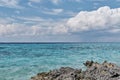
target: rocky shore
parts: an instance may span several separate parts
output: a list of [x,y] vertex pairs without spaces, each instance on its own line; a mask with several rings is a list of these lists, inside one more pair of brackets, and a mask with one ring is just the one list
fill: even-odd
[[31,80],[120,80],[120,67],[113,63],[109,63],[106,61],[105,61],[101,64],[96,62],[90,61],[85,61],[87,62],[83,64],[88,68],[84,71],[81,70],[83,69],[75,69],[68,67],[62,67],[59,69],[54,70],[47,72],[38,73],[36,76],[32,77],[31,76]]

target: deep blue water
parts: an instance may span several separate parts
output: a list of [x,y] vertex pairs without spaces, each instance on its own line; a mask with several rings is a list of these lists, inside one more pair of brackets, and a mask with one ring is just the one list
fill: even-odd
[[59,68],[65,66],[69,66],[75,68],[85,68],[83,64],[86,60],[92,60],[100,62],[102,62],[105,60],[110,61],[108,62],[118,63],[116,64],[120,65],[120,43],[51,43],[37,44],[39,43],[31,44],[19,44],[15,43],[17,44],[0,44],[0,80],[29,80],[31,76],[33,76],[39,72],[46,71],[50,71],[48,70]]

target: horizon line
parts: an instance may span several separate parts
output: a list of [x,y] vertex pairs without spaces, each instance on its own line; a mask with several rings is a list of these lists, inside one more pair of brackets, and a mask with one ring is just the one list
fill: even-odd
[[120,43],[120,42],[94,42],[96,41],[92,42],[86,42],[88,41],[84,42],[0,42],[0,44],[34,44],[38,43],[39,44],[52,43]]

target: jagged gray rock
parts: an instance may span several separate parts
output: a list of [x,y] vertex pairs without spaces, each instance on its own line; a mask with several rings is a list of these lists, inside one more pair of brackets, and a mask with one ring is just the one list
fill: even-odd
[[100,64],[96,62],[90,61],[85,61],[87,62],[83,64],[88,68],[84,71],[81,70],[83,69],[75,69],[68,67],[62,67],[59,69],[57,69],[47,72],[38,73],[36,76],[32,77],[31,76],[31,80],[120,80],[120,67],[115,64],[111,63],[109,63],[106,61],[105,61],[101,64]]

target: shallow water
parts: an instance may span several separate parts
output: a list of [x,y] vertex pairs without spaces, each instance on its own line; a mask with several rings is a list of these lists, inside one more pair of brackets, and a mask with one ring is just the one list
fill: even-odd
[[83,64],[86,60],[93,60],[98,62],[102,62],[105,60],[110,61],[108,62],[118,63],[116,64],[120,65],[120,43],[47,43],[41,44],[35,43],[37,44],[0,44],[0,80],[29,80],[31,76],[33,76],[39,72],[46,71],[50,71],[48,70],[59,68],[63,66],[69,66],[75,68],[85,68]]

